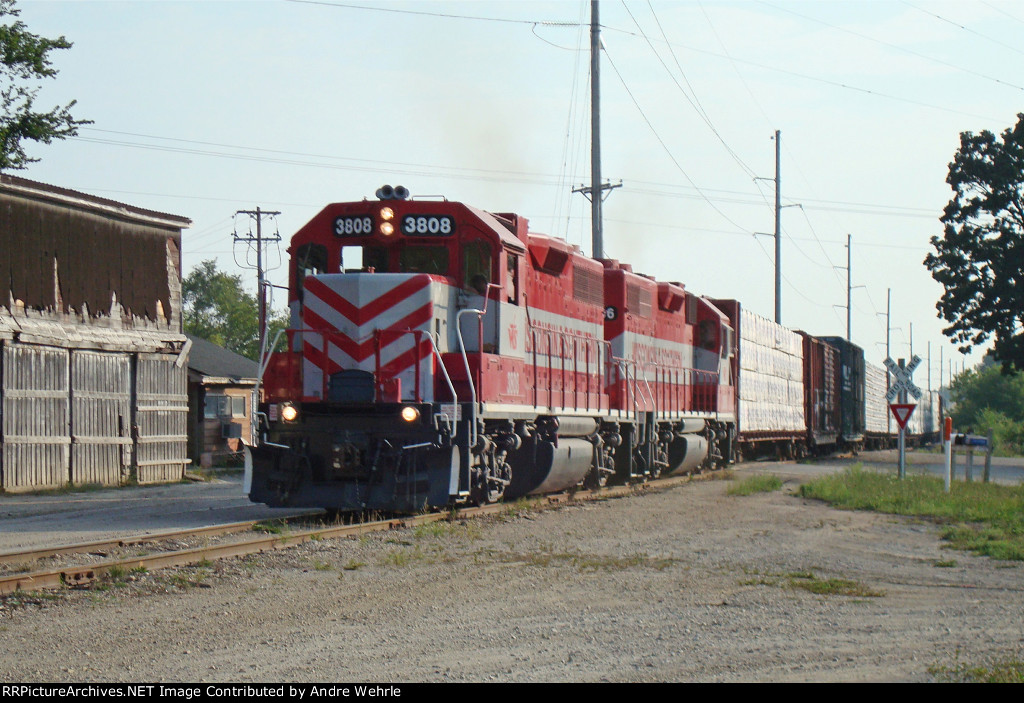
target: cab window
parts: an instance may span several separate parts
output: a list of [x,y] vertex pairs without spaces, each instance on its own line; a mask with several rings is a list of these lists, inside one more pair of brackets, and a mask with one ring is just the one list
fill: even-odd
[[399,258],[400,272],[423,273],[439,275],[447,275],[449,266],[448,257],[448,251],[447,247],[427,246],[406,246],[401,250]]
[[368,270],[372,269],[374,272],[383,273],[389,272],[389,249],[382,247],[364,247],[362,261],[364,270]]
[[518,257],[510,252],[507,253],[506,278],[506,291],[507,301],[516,305],[518,297]]
[[492,254],[490,245],[484,241],[475,241],[462,246],[462,273],[463,287],[481,295],[486,295],[488,285],[491,281]]
[[299,300],[303,300],[304,282],[305,276],[326,273],[328,265],[327,247],[312,242],[299,247],[294,258],[296,268],[297,294]]

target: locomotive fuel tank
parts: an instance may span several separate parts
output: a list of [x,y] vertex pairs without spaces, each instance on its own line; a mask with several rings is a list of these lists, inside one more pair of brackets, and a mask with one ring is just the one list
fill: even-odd
[[598,424],[595,419],[583,417],[565,417],[561,418],[548,418],[539,424],[541,430],[510,455],[508,460],[512,470],[512,480],[506,494],[510,498],[561,491],[580,484],[590,472],[595,461],[595,446]]

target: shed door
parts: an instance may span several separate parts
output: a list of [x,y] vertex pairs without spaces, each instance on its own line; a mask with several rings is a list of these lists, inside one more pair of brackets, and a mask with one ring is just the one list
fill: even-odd
[[2,410],[0,482],[4,490],[12,491],[63,486],[69,479],[68,466],[70,438],[69,433],[69,356],[67,350],[38,346],[4,344],[2,356],[2,393]]
[[131,359],[129,354],[85,351],[72,351],[71,356],[72,409],[71,422],[71,482],[75,484],[99,483],[105,485],[117,485],[128,476],[132,450],[130,404]]
[[137,427],[136,462],[138,483],[174,481],[182,478],[187,462],[187,372],[184,366],[180,368],[175,365],[176,356],[169,354],[138,354],[136,377],[135,408],[135,423]]

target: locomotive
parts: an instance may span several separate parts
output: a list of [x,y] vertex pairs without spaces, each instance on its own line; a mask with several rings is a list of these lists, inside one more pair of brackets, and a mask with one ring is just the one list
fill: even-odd
[[[445,199],[412,199],[405,188],[385,186],[372,199],[328,205],[293,236],[288,250],[290,326],[283,349],[268,355],[262,376],[260,439],[251,451],[250,500],[276,506],[317,507],[340,511],[417,511],[617,483],[649,481],[660,476],[720,467],[758,451],[793,456],[864,444],[864,407],[842,409],[843,397],[856,395],[850,371],[854,350],[791,331],[749,312],[736,300],[714,300],[689,292],[682,283],[655,280],[614,259],[592,260],[566,241],[531,231],[526,218],[513,213],[492,213]],[[861,421],[846,423],[844,412]]]

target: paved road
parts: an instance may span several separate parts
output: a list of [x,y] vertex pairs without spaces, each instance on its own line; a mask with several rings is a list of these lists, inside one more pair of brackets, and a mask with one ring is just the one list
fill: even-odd
[[251,503],[242,492],[242,475],[223,475],[210,482],[189,482],[156,486],[142,486],[81,492],[32,495],[0,495],[0,552],[54,544],[69,544],[106,539],[129,534],[148,534],[216,524],[265,519],[293,513],[294,509],[273,509]]

